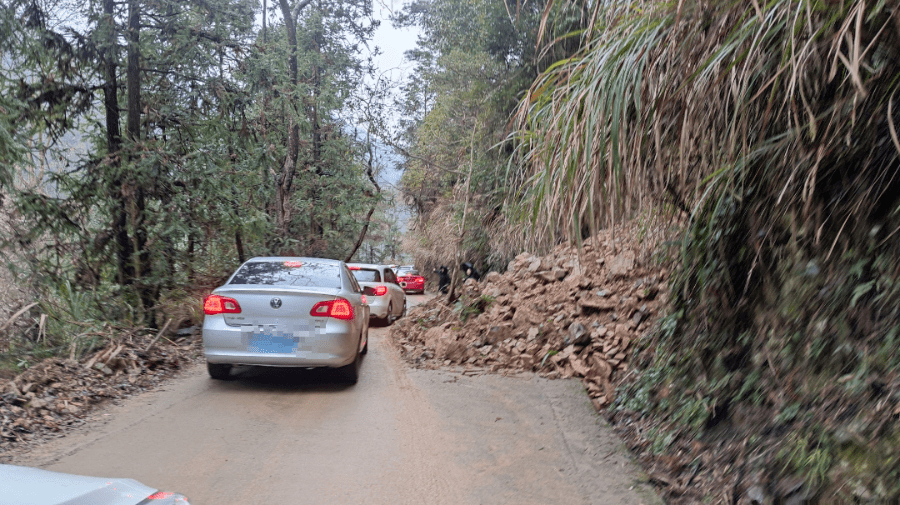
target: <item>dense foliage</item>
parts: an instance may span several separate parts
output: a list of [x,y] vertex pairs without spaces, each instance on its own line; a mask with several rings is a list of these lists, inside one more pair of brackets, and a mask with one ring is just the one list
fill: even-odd
[[[265,14],[267,26],[253,25],[261,6],[254,0],[214,0],[206,2],[142,1],[5,0],[0,13],[0,184],[4,191],[3,251],[14,276],[6,281],[31,290],[16,304],[41,303],[17,323],[32,338],[47,331],[40,314],[50,314],[49,337],[41,344],[83,352],[74,342],[79,334],[102,338],[101,321],[161,327],[161,314],[196,320],[196,296],[249,256],[271,254],[312,255],[349,259],[363,244],[369,221],[382,198],[366,132],[359,133],[351,111],[363,98],[360,84],[372,72],[366,46],[376,26],[369,1],[322,2],[282,0]],[[9,343],[0,338],[0,350],[9,351]]]
[[416,65],[415,74],[406,82],[401,108],[403,116],[401,128],[393,142],[407,157],[401,188],[415,212],[414,232],[406,239],[405,248],[427,270],[442,264],[452,266],[469,260],[482,269],[503,268],[522,243],[520,230],[507,220],[502,207],[510,191],[505,171],[510,152],[498,146],[508,134],[509,120],[519,99],[541,70],[558,58],[574,50],[578,40],[566,39],[544,51],[537,50],[542,21],[551,37],[576,28],[585,21],[580,7],[544,2],[500,2],[481,0],[416,0],[406,5],[396,20],[401,26],[417,26],[420,32],[418,47],[407,55]]

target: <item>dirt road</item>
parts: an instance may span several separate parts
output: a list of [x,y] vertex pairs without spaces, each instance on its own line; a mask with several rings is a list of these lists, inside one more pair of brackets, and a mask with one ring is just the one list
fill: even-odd
[[61,438],[17,459],[17,463],[86,475],[130,477],[155,487],[183,492],[197,505],[260,504],[661,504],[619,442],[596,414],[577,381],[548,381],[535,377],[467,376],[458,372],[413,370],[402,363],[386,339],[387,329],[373,327],[359,385],[338,385],[327,371],[244,369],[231,382],[209,380],[204,367],[197,367],[159,391],[143,394],[100,412],[91,429]]

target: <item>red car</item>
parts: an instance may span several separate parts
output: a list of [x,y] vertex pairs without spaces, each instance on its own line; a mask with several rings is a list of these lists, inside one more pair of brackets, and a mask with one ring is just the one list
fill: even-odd
[[417,270],[412,269],[408,270],[398,270],[397,278],[402,289],[407,293],[412,293],[425,294],[425,278],[419,274]]

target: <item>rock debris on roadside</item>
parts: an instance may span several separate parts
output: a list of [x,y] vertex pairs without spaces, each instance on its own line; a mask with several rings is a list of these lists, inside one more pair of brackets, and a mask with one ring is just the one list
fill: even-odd
[[87,415],[102,403],[146,390],[154,387],[197,359],[200,354],[200,339],[182,337],[173,342],[165,338],[150,346],[151,337],[128,336],[110,341],[104,348],[80,361],[70,359],[48,358],[34,365],[11,380],[0,381],[0,462],[8,461],[12,449],[80,424]]
[[634,230],[622,227],[602,232],[584,243],[580,251],[576,247],[558,246],[543,258],[524,252],[510,262],[506,273],[491,272],[479,283],[469,279],[462,287],[460,299],[452,306],[448,306],[446,296],[439,296],[414,309],[392,329],[391,335],[406,360],[420,367],[431,368],[454,365],[491,371],[534,371],[547,378],[581,378],[596,408],[600,409],[614,401],[616,379],[620,373],[628,370],[628,361],[635,342],[655,323],[667,296],[667,269],[646,257],[646,252],[655,249]]

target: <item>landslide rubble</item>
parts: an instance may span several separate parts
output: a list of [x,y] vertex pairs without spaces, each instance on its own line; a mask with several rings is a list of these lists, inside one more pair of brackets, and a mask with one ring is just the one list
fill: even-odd
[[104,402],[128,396],[156,386],[196,360],[200,353],[200,339],[184,336],[171,340],[162,335],[142,335],[126,333],[109,341],[105,347],[82,360],[49,358],[39,362],[11,380],[0,381],[0,462],[8,462],[12,456],[11,451],[22,447],[30,442],[61,434],[67,429],[83,423],[85,417]]
[[632,347],[656,321],[667,298],[667,269],[649,255],[655,248],[650,238],[633,228],[620,227],[599,234],[584,243],[582,249],[560,245],[543,258],[524,252],[510,262],[505,273],[489,272],[480,283],[470,279],[461,286],[459,300],[448,306],[446,295],[437,297],[411,310],[408,316],[396,323],[390,334],[405,359],[418,367],[464,366],[473,371],[532,371],[549,378],[581,378],[598,410],[614,400],[616,379],[628,369]]

